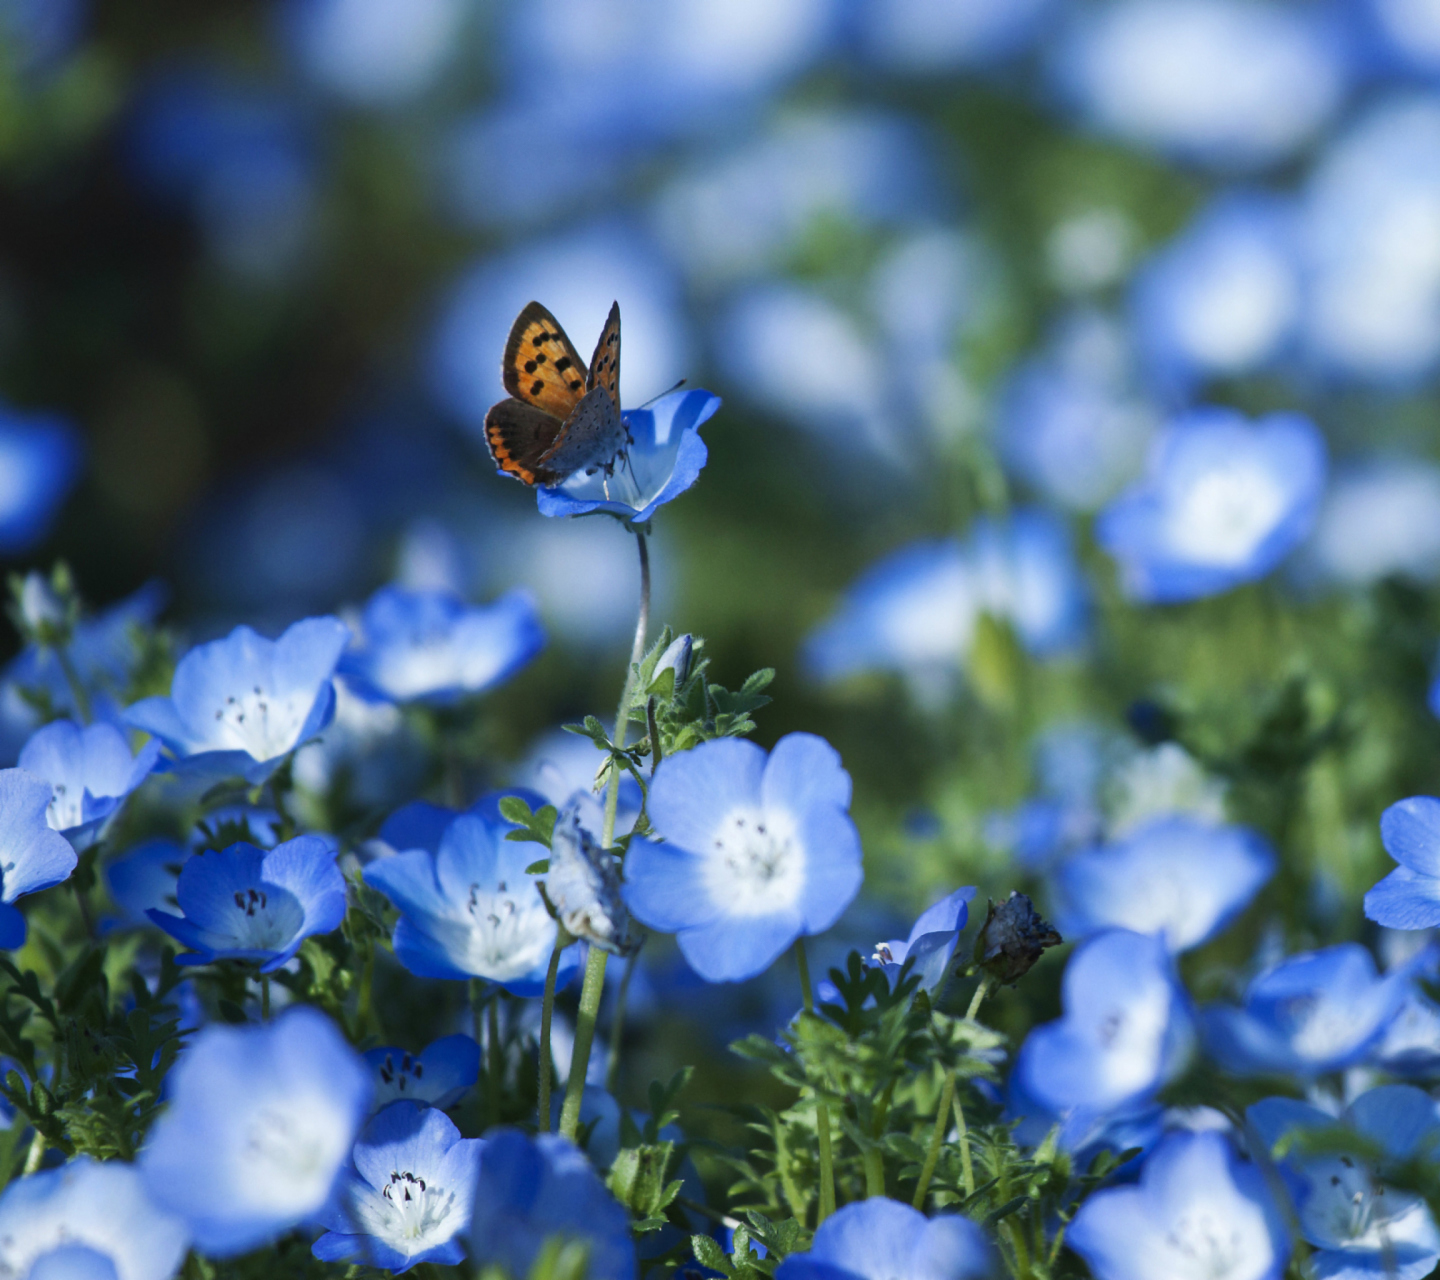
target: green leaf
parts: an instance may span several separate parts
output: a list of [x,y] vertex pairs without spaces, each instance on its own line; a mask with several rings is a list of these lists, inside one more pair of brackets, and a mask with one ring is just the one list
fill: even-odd
[[711,1270],[717,1271],[728,1277],[734,1275],[734,1268],[730,1259],[711,1236],[696,1234],[691,1237],[692,1249],[696,1260],[703,1266]]
[[680,1192],[682,1184],[679,1180],[667,1180],[667,1174],[675,1153],[674,1143],[665,1142],[622,1149],[613,1162],[607,1178],[607,1185],[616,1198],[637,1217],[642,1219],[660,1217]]

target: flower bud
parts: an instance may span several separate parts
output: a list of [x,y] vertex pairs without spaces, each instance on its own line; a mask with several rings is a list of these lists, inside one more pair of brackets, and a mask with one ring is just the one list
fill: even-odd
[[1044,950],[1060,944],[1063,940],[1058,932],[1036,912],[1030,899],[1016,890],[998,906],[991,901],[986,919],[977,936],[974,955],[975,962],[998,983],[1013,985],[1039,960]]
[[619,875],[612,855],[603,849],[583,825],[578,805],[572,803],[558,817],[553,831],[549,869],[543,881],[544,896],[559,924],[571,935],[618,955],[633,955],[642,940],[621,897]]
[[691,634],[686,633],[676,637],[665,650],[656,663],[651,681],[652,685],[667,670],[673,670],[676,689],[682,685],[688,677],[692,659],[693,639]]

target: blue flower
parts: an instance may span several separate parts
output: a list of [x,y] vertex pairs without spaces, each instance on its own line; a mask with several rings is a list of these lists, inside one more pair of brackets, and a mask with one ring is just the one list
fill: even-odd
[[679,947],[690,965],[707,981],[736,981],[759,975],[797,938],[828,930],[858,891],[862,878],[860,839],[848,812],[852,785],[833,747],[814,735],[796,733],[782,737],[769,756],[757,744],[737,739],[717,739],[661,761],[649,789],[649,819],[666,844],[638,838],[631,842],[625,864],[625,900],[636,918],[652,928],[678,934]]
[[1174,1280],[1178,1277],[1205,1275],[1220,1280],[1279,1280],[1289,1260],[1290,1244],[1286,1224],[1260,1170],[1237,1155],[1227,1137],[1217,1132],[1176,1132],[1167,1136],[1143,1163],[1138,1184],[1101,1188],[1082,1204],[1066,1235],[1066,1243],[1085,1260],[1096,1280]]
[[179,873],[192,852],[173,840],[157,838],[141,843],[105,866],[104,875],[111,899],[121,908],[122,917],[110,924],[111,928],[149,926],[149,909],[178,906],[176,895]]
[[919,977],[923,990],[934,991],[945,977],[958,942],[960,932],[965,928],[968,920],[968,904],[976,893],[975,887],[963,887],[939,900],[919,916],[906,939],[883,942],[876,947],[875,956],[893,985],[907,961],[911,964],[911,976]]
[[1206,1050],[1227,1070],[1241,1075],[1288,1074],[1308,1078],[1363,1062],[1380,1040],[1409,995],[1415,972],[1433,959],[1427,950],[1380,978],[1370,952],[1358,944],[1346,943],[1287,958],[1253,979],[1246,990],[1243,1008],[1215,1004],[1201,1011]]
[[0,553],[10,556],[30,550],[46,536],[59,507],[78,480],[82,456],[79,436],[69,422],[52,414],[28,414],[0,406]]
[[598,511],[609,512],[639,525],[649,520],[660,506],[679,496],[696,482],[709,454],[698,429],[720,408],[720,399],[706,390],[691,389],[672,392],[660,397],[651,407],[630,410],[623,416],[633,439],[610,476],[578,472],[556,487],[537,489],[539,512],[547,516],[573,516]]
[[1440,798],[1419,796],[1405,799],[1391,806],[1382,814],[1380,824],[1382,842],[1386,850],[1400,865],[1366,893],[1364,901],[1365,916],[1386,927],[1409,930],[1440,926]]
[[1409,453],[1391,452],[1352,461],[1334,477],[1303,565],[1304,570],[1344,586],[1365,586],[1392,575],[1420,583],[1433,582],[1440,573],[1440,465]]
[[1440,1006],[1416,989],[1412,989],[1390,1022],[1383,1035],[1372,1051],[1368,1062],[1384,1071],[1400,1077],[1429,1078],[1440,1073]]
[[474,1039],[464,1033],[438,1038],[418,1055],[390,1046],[368,1050],[363,1056],[375,1075],[374,1106],[377,1111],[392,1102],[407,1099],[442,1109],[452,1106],[478,1080],[480,1048]]
[[[118,1277],[122,1280],[171,1280],[183,1261],[190,1241],[184,1223],[152,1203],[137,1167],[117,1161],[100,1163],[82,1155],[59,1168],[49,1169],[11,1182],[0,1197],[0,1274],[30,1277]],[[92,1257],[72,1256],[83,1250]],[[72,1269],[60,1268],[67,1261]]]
[[50,826],[65,835],[78,850],[93,844],[110,818],[117,813],[126,798],[153,771],[160,755],[160,743],[148,741],[134,757],[123,734],[110,723],[97,723],[82,728],[69,720],[57,720],[39,729],[20,752],[19,767],[51,784],[53,794],[46,814]]
[[355,1140],[368,1111],[372,1082],[366,1065],[325,1016],[310,1007],[287,1010],[273,1023],[249,1027],[208,1026],[187,1045],[167,1079],[170,1104],[156,1123],[138,1160],[147,1190],[157,1204],[186,1221],[198,1249],[216,1257],[232,1256],[259,1246],[297,1226],[319,1220],[333,1204]]
[[1160,935],[1171,952],[1184,952],[1209,940],[1226,927],[1276,871],[1276,857],[1263,837],[1248,828],[1213,825],[1180,815],[1153,820],[1118,841],[1078,852],[1059,866],[1052,878],[1056,923],[1065,935],[1079,938],[1112,927]]
[[[537,878],[524,869],[544,856],[543,846],[509,841],[504,836],[515,827],[499,815],[497,796],[484,798],[468,813],[457,816],[446,826],[437,849],[415,847],[375,861],[364,870],[365,882],[385,894],[401,911],[392,942],[396,957],[409,971],[423,977],[463,980],[478,976],[498,983],[517,996],[541,993],[557,930],[537,887]],[[579,945],[565,949],[558,982],[566,982],[579,964]]]
[[1123,584],[1129,596],[1146,603],[1178,602],[1214,595],[1268,574],[1309,534],[1317,517],[1327,475],[1324,439],[1309,420],[1296,414],[1274,413],[1251,425],[1237,410],[1209,407],[1191,410],[1170,421],[1151,447],[1146,478],[1124,493],[1098,517],[1097,540],[1120,564]]
[[469,1228],[484,1141],[464,1138],[444,1112],[403,1100],[383,1108],[367,1125],[353,1151],[353,1170],[349,1170],[338,1202],[323,1218],[330,1229],[313,1244],[313,1256],[328,1262],[362,1261],[398,1274],[426,1261],[454,1267],[466,1259],[460,1238]]
[[198,854],[186,861],[178,877],[176,897],[184,918],[153,908],[146,913],[151,921],[193,951],[178,958],[180,964],[205,964],[225,958],[255,962],[265,974],[285,966],[308,936],[330,932],[341,925],[346,911],[346,883],[336,863],[336,850],[320,837],[306,834],[265,851],[251,844],[237,843],[224,850]]
[[1290,1146],[1279,1154],[1295,1199],[1300,1233],[1315,1249],[1313,1264],[1317,1276],[1362,1280],[1423,1280],[1440,1260],[1440,1232],[1422,1196],[1383,1184],[1385,1172],[1412,1159],[1435,1160],[1440,1153],[1440,1120],[1434,1099],[1411,1085],[1391,1085],[1375,1088],[1357,1097],[1338,1118],[1292,1098],[1270,1097],[1249,1107],[1245,1115],[1269,1148],[1309,1133],[1322,1144],[1329,1133],[1341,1142],[1346,1131],[1371,1143],[1380,1159],[1364,1159],[1353,1140],[1328,1153]]
[[1113,929],[1080,946],[1070,958],[1062,982],[1063,1017],[1034,1029],[1021,1047],[1014,1071],[1023,1095],[1079,1130],[1091,1128],[1096,1118],[1143,1108],[1163,1085],[1177,1076],[1187,1063],[1194,1045],[1194,1027],[1187,1000],[1161,938]]
[[459,596],[445,590],[419,591],[390,585],[375,592],[364,608],[358,641],[341,659],[337,670],[355,692],[370,701],[420,702],[447,705],[500,683],[532,659],[544,645],[545,638],[534,603],[526,592],[509,592],[489,606],[467,606]]
[[936,74],[963,67],[985,66],[1020,51],[1042,29],[1044,21],[1054,8],[1053,0],[1019,0],[1007,5],[993,5],[984,0],[880,0],[857,11],[862,46],[869,59],[901,74]]
[[0,770],[0,949],[20,948],[26,938],[25,918],[12,904],[20,897],[62,883],[78,864],[75,850],[67,840],[48,825],[47,816],[53,794],[51,784],[21,769]]
[[587,1250],[588,1280],[634,1280],[637,1263],[627,1213],[611,1196],[583,1153],[565,1138],[547,1134],[533,1139],[513,1129],[498,1129],[489,1135],[482,1155],[470,1236],[472,1262],[482,1267],[496,1264],[512,1277],[527,1276],[546,1241],[558,1239],[583,1245]]
[[263,782],[286,756],[326,727],[334,713],[335,694],[331,679],[350,633],[343,623],[329,616],[295,622],[277,641],[265,639],[246,626],[237,627],[228,637],[199,646],[183,656],[176,668],[170,696],[145,698],[126,710],[126,722],[159,738],[175,756],[177,768],[210,776],[242,775],[252,783]]
[[818,1226],[809,1250],[786,1257],[775,1272],[776,1280],[887,1280],[898,1275],[908,1280],[977,1280],[994,1274],[994,1256],[980,1227],[969,1219],[954,1213],[928,1219],[916,1209],[879,1195],[844,1206]]

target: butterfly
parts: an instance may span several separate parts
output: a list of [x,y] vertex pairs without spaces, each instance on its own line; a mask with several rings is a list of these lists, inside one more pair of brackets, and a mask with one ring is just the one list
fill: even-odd
[[502,380],[511,397],[492,406],[485,418],[486,441],[497,468],[528,485],[556,486],[578,472],[613,474],[617,459],[632,441],[621,415],[619,395],[620,319],[618,303],[613,303],[588,369],[552,313],[534,300],[523,309],[512,325],[502,360]]

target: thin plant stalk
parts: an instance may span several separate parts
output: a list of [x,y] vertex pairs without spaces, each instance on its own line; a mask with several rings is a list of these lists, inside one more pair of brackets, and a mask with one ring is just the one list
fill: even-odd
[[606,1091],[613,1095],[616,1088],[629,987],[638,961],[638,951],[627,958],[617,995],[612,1022],[606,1076]]
[[[912,1203],[914,1208],[923,1212],[928,1191],[939,1157],[955,1093],[955,1073],[951,1071],[946,1073],[936,1113],[935,1122],[926,1156]],[[968,1146],[965,1153],[968,1158]]]
[[538,1131],[543,1134],[549,1133],[551,1126],[551,1095],[553,1064],[551,1053],[551,1026],[558,969],[563,949],[567,940],[564,930],[560,928],[547,971],[542,1008],[538,1061]]
[[[820,1174],[819,1201],[817,1225],[835,1212],[836,1202],[833,1156],[828,1106],[823,1100],[817,1100],[817,1128]],[[813,1013],[813,996],[804,941],[802,936],[796,940],[795,951],[802,990],[803,1009],[807,1013]]]
[[497,1125],[502,1122],[504,1075],[504,1057],[500,1034],[499,1011],[499,994],[497,989],[487,1007],[487,1042],[493,1121]]
[[260,974],[261,996],[261,1020],[267,1023],[271,1017],[270,978],[269,974]]
[[[573,1141],[577,1137],[583,1092],[603,990],[608,953],[593,945],[589,950],[577,1017],[573,1054],[560,1120],[560,1133]],[[636,630],[624,681],[612,739],[616,748],[623,748],[627,734],[636,670],[643,657],[648,625],[651,582],[648,548],[645,533],[636,530],[641,580],[640,604]],[[600,846],[608,851],[613,845],[621,772],[619,762],[611,758]]]

